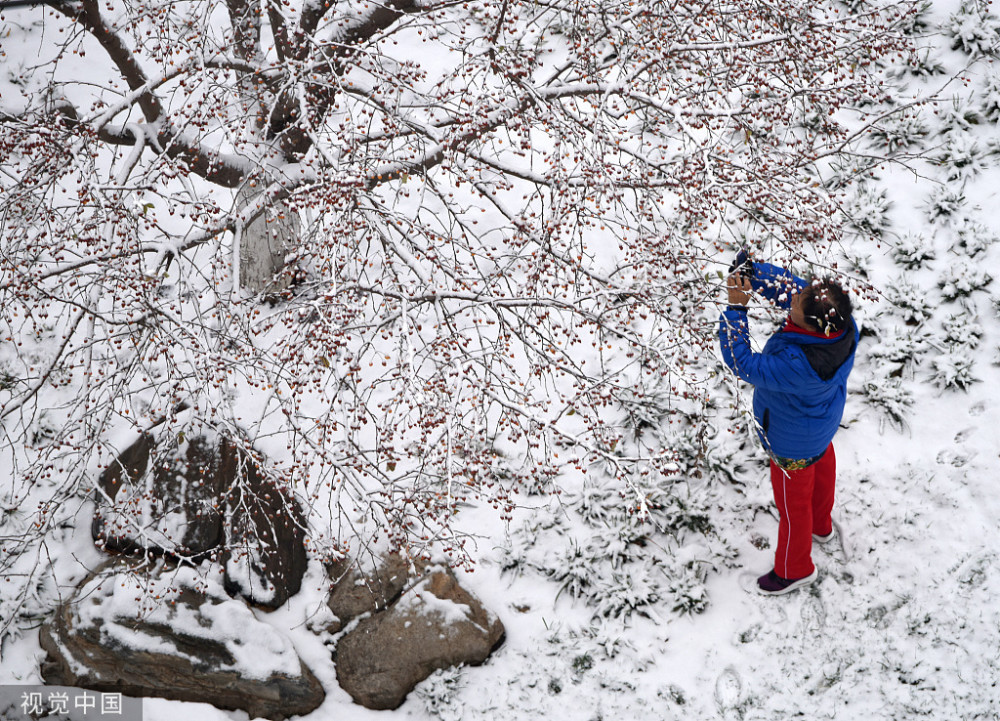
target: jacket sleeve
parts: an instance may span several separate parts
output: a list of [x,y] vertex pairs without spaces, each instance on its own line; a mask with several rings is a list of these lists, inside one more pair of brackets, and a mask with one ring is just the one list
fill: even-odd
[[756,353],[751,350],[746,310],[731,308],[723,313],[720,319],[719,334],[721,348],[724,361],[736,376],[756,387],[785,392],[793,392],[809,383],[809,370],[808,362],[800,352],[790,349],[771,355]]
[[756,261],[754,265],[754,274],[751,284],[755,291],[779,307],[786,309],[790,308],[791,296],[802,289],[807,285],[807,281],[782,268],[769,263]]

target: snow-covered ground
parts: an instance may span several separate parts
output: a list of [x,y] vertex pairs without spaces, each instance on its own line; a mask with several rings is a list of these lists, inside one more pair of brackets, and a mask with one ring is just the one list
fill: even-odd
[[[835,440],[839,471],[836,517],[845,533],[845,547],[814,552],[820,576],[815,586],[781,598],[756,595],[753,579],[770,569],[777,524],[762,454],[751,446],[739,448],[740,434],[721,433],[714,448],[734,466],[732,481],[713,473],[671,489],[681,499],[653,511],[653,522],[686,527],[675,542],[607,509],[618,496],[594,479],[566,479],[569,492],[559,501],[527,496],[513,522],[502,526],[490,509],[466,511],[465,526],[477,530],[477,567],[461,581],[503,619],[508,641],[484,666],[441,672],[422,684],[397,712],[372,712],[356,706],[338,686],[329,647],[303,623],[322,603],[323,579],[315,572],[288,607],[258,617],[285,631],[327,690],[327,700],[309,719],[609,719],[994,719],[1000,716],[1000,493],[1000,276],[1000,169],[1000,69],[976,50],[1000,45],[999,22],[984,3],[935,2],[927,15],[932,35],[923,68],[892,71],[893,93],[900,104],[940,92],[940,98],[888,121],[876,154],[899,154],[856,188],[850,210],[857,223],[881,232],[881,245],[849,244],[838,252],[840,268],[879,291],[857,309],[865,328],[842,429]],[[3,647],[0,680],[6,683],[36,683],[42,650],[28,633]],[[146,699],[146,720],[221,721],[246,717],[201,705]],[[86,524],[53,555],[90,554]],[[720,428],[740,423],[725,401],[715,411]],[[755,324],[762,342],[770,321],[760,314]],[[633,599],[643,613],[615,615]]]

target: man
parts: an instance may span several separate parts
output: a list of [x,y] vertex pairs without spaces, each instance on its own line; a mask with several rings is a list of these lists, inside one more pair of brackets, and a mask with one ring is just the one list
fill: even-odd
[[[836,462],[832,440],[842,417],[846,399],[846,381],[852,368],[859,335],[852,313],[851,300],[839,284],[827,278],[808,282],[772,264],[750,261],[741,253],[728,280],[728,309],[721,315],[719,334],[724,361],[739,378],[754,386],[753,408],[759,435],[770,458],[770,478],[780,518],[774,569],[757,580],[760,591],[769,595],[784,594],[813,582],[818,575],[811,558],[812,542],[826,543],[834,538],[831,514],[834,502]],[[751,289],[790,313],[783,327],[770,338],[760,354],[750,349],[746,307]]]

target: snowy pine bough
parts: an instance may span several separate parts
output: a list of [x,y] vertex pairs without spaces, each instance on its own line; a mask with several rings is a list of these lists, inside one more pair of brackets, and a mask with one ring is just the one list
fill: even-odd
[[894,244],[892,251],[893,259],[903,268],[912,270],[924,266],[927,261],[933,260],[936,256],[932,243],[923,235],[907,233]]
[[953,14],[946,25],[945,31],[952,39],[952,48],[976,56],[981,55],[990,56],[995,55],[1000,45],[1000,20],[993,14],[989,12],[989,3],[982,0],[961,3],[959,11]]

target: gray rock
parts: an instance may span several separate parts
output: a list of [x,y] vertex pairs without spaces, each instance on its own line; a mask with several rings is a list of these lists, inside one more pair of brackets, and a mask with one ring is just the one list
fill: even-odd
[[305,545],[305,517],[292,494],[260,476],[257,465],[247,451],[208,426],[178,434],[161,426],[145,433],[113,462],[99,477],[92,533],[96,542],[108,550],[118,552],[144,551],[176,557],[197,559],[210,554],[224,564],[226,589],[258,605],[273,610],[300,590],[308,561]]
[[215,505],[225,486],[225,479],[218,474],[218,436],[210,431],[185,437],[161,432],[155,435],[145,432],[107,468],[98,479],[97,508],[92,526],[93,539],[108,550],[122,552],[142,550],[188,557],[195,557],[208,553],[222,542],[222,519]]
[[483,663],[504,638],[503,624],[484,608],[479,601],[461,587],[451,570],[438,567],[416,585],[407,591],[387,610],[361,620],[356,627],[341,638],[336,649],[337,676],[341,685],[357,703],[372,709],[396,709],[416,685],[435,671],[462,664],[475,665]]
[[226,542],[222,557],[227,591],[234,595],[240,595],[256,605],[271,609],[279,607],[300,590],[308,562],[305,546],[305,519],[297,501],[285,490],[262,478],[247,453],[230,442],[224,442],[221,449],[221,475],[234,480],[226,500]]
[[211,704],[219,708],[246,711],[251,718],[259,716],[278,721],[289,716],[309,713],[323,702],[325,694],[317,679],[298,657],[289,639],[276,629],[257,620],[246,602],[229,598],[221,590],[199,578],[192,568],[161,569],[144,577],[127,561],[118,559],[84,581],[73,596],[59,607],[53,619],[40,628],[40,643],[49,656],[41,668],[46,683],[118,692],[127,696],[163,698]]
[[330,633],[336,633],[352,620],[362,615],[384,610],[401,595],[410,580],[410,563],[396,552],[379,558],[375,568],[365,574],[359,571],[357,562],[346,560],[327,566],[327,575],[335,582],[327,604],[338,621],[327,629]]

